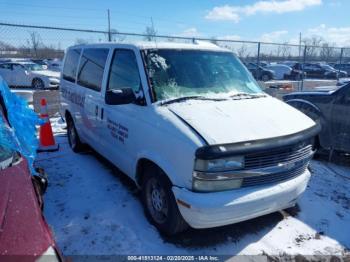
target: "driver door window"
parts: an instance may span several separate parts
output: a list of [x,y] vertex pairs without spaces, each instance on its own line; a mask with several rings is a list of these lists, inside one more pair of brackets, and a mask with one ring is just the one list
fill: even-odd
[[107,90],[118,90],[127,88],[131,88],[136,94],[140,92],[141,84],[138,67],[137,64],[136,57],[133,51],[129,50],[123,50],[115,50],[113,56],[109,74]]

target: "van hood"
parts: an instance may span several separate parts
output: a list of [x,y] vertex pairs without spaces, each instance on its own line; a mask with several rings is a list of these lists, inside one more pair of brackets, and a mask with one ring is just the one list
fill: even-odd
[[42,70],[38,71],[32,71],[31,73],[34,75],[41,76],[45,76],[55,78],[59,78],[60,76],[60,72],[57,72],[49,70]]
[[175,103],[167,105],[168,109],[198,132],[206,141],[210,145],[232,143],[271,138],[293,134],[309,128],[315,125],[315,122],[299,111],[283,102],[269,96],[259,98],[235,100],[212,101],[196,100],[189,100],[185,102]]

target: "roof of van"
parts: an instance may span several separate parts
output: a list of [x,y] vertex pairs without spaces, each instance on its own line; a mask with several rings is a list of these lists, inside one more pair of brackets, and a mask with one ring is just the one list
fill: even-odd
[[230,51],[230,50],[220,47],[212,43],[204,41],[196,41],[196,43],[182,43],[166,42],[162,42],[148,41],[146,42],[124,43],[107,43],[85,44],[72,46],[71,48],[76,47],[74,48],[81,47],[135,47],[142,50],[147,49],[188,49],[201,50],[224,51]]

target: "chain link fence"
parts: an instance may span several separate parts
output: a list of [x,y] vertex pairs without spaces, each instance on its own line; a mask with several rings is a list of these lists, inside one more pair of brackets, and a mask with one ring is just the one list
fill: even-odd
[[[190,43],[198,41],[208,41],[219,46],[227,48],[233,51],[245,63],[256,79],[266,82],[273,80],[290,80],[299,81],[294,89],[304,89],[304,79],[319,80],[312,85],[326,85],[335,84],[338,79],[350,76],[350,48],[333,47],[326,44],[321,46],[305,45],[294,45],[286,43],[267,43],[261,42],[229,40],[210,38],[196,38],[166,35],[130,33],[117,32],[116,30],[105,31],[68,28],[0,23],[0,60],[7,58],[24,58],[47,59],[57,58],[62,59],[64,55],[64,50],[71,45],[79,44],[105,42],[109,40],[112,42],[124,42],[147,41],[185,42]],[[283,65],[293,69],[295,71],[289,75],[283,73]],[[334,73],[329,73],[332,69]]]

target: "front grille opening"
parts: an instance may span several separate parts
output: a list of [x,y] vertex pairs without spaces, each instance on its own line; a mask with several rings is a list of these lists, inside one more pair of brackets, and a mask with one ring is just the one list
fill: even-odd
[[313,144],[311,140],[307,140],[291,145],[279,148],[248,154],[245,157],[245,170],[250,170],[281,166],[291,163],[295,163],[295,167],[288,170],[276,173],[270,174],[244,178],[242,185],[242,187],[254,186],[272,183],[276,183],[294,178],[304,173],[313,154]]

